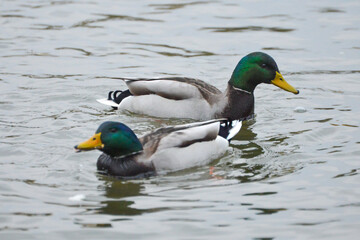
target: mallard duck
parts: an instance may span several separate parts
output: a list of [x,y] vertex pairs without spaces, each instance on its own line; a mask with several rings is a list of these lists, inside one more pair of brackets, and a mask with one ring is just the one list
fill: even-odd
[[135,79],[119,78],[125,81],[129,89],[125,91],[112,91],[108,93],[108,98],[96,100],[99,102],[117,109],[127,110],[131,112],[143,114],[157,117],[172,118],[189,118],[199,120],[206,120],[220,118],[227,118],[231,120],[244,120],[252,117],[254,113],[254,91],[257,85],[261,83],[272,84],[280,88],[295,94],[300,92],[286,82],[280,72],[276,63],[272,57],[262,52],[253,52],[242,58],[235,68],[224,93],[215,87],[200,80],[189,78],[178,77],[147,79],[143,78]]
[[148,175],[152,175],[161,172],[181,170],[187,168],[206,164],[224,154],[229,146],[229,142],[240,130],[242,123],[241,121],[234,121],[230,122],[224,119],[220,119],[162,128],[156,130],[140,138],[138,138],[132,130],[124,124],[119,122],[109,121],[102,123],[96,131],[95,135],[88,140],[75,146],[75,150],[82,151],[97,149],[103,152],[99,157],[97,163],[97,169],[103,173],[109,175],[123,177],[130,177]]

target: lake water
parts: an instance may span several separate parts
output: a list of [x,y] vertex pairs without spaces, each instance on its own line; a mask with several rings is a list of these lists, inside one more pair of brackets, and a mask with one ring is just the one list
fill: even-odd
[[[0,143],[0,239],[7,239],[258,239],[356,239],[360,233],[360,129],[360,2],[356,0],[254,1],[147,1],[81,0],[77,1],[13,0],[2,0],[0,4]],[[131,127],[139,136],[159,127],[190,121],[160,119],[137,115],[119,113],[97,103],[94,99],[104,97],[109,90],[124,89],[125,85],[114,77],[146,77],[183,76],[199,78],[223,90],[237,62],[245,55],[254,51],[263,51],[273,56],[286,80],[301,92],[297,96],[269,85],[260,85],[256,90],[256,118],[245,123],[237,139],[233,141],[227,154],[209,165],[145,179],[123,181],[99,175],[96,170],[96,160],[100,152],[75,153],[72,146],[92,136],[99,124],[108,120],[122,121]]]

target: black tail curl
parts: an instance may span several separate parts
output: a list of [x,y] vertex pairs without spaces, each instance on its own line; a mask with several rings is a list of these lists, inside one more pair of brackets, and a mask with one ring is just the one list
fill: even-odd
[[228,120],[222,120],[220,126],[219,133],[217,134],[226,139],[227,139],[228,136],[233,126],[232,125],[232,121]]
[[[108,94],[108,100],[110,100],[118,104],[120,104],[121,101],[127,97],[132,95],[129,90],[121,91],[123,90],[117,90],[115,91],[110,91]],[[115,108],[114,106],[113,108]]]

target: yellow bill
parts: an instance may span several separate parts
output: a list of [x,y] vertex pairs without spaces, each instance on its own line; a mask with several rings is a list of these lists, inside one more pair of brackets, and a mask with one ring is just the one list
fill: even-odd
[[100,135],[101,137],[101,132],[100,132],[91,137],[90,139],[75,146],[75,150],[79,152],[82,151],[87,151],[97,149],[102,149],[104,146],[101,140]]
[[271,82],[271,83],[280,88],[287,91],[291,92],[295,94],[299,94],[299,91],[297,90],[292,86],[285,81],[282,75],[278,72],[276,72],[276,76],[275,77]]

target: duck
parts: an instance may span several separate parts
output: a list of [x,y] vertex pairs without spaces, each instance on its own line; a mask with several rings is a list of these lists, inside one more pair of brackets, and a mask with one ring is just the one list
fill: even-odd
[[217,119],[201,122],[197,122],[160,128],[147,134],[142,137],[138,138],[134,132],[127,126],[121,122],[111,121],[106,121],[99,126],[95,133],[90,139],[79,144],[74,147],[77,152],[87,151],[96,149],[102,151],[102,154],[98,157],[97,166],[99,173],[122,178],[131,178],[146,177],[168,172],[180,170],[197,166],[205,165],[220,157],[228,150],[230,141],[240,130],[242,125],[242,121],[229,121],[226,119]]
[[299,95],[299,91],[286,82],[279,70],[275,60],[268,54],[261,52],[252,52],[241,59],[235,68],[228,82],[226,90],[222,92],[217,88],[201,80],[192,78],[182,77],[152,78],[138,78],[134,79],[126,78],[116,78],[125,81],[128,88],[127,90],[110,91],[107,98],[97,99],[97,101],[113,108],[139,114],[163,118],[187,118],[197,120],[207,120],[221,118],[226,118],[230,120],[245,120],[253,118],[255,101],[254,98],[254,91],[257,85],[263,83],[268,84],[272,84],[284,90]]

